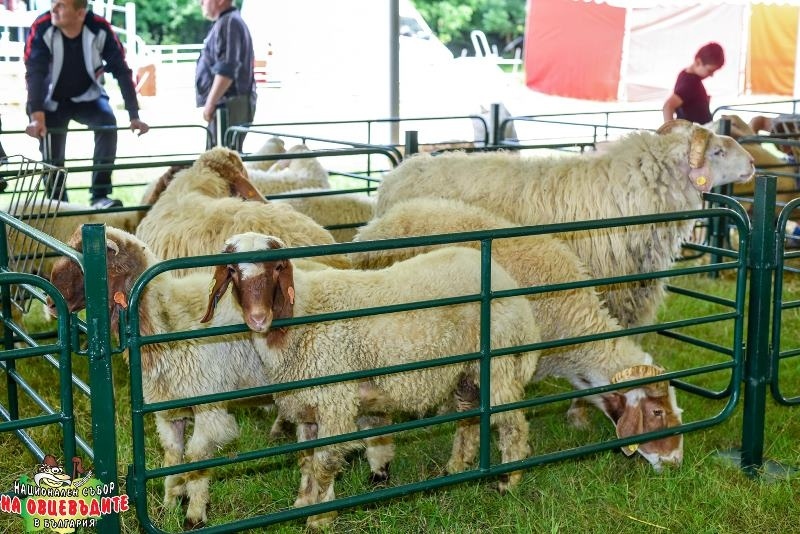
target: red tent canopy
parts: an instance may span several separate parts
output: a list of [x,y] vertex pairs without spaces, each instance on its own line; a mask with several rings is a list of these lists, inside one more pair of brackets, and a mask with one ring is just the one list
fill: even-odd
[[649,0],[638,1],[534,0],[529,3],[525,42],[526,84],[532,89],[545,93],[582,99],[636,101],[666,98],[671,91],[678,72],[690,64],[698,48],[710,41],[720,42],[726,52],[726,65],[705,83],[710,94],[723,97],[754,93],[760,94],[793,95],[800,93],[800,77],[796,68],[799,0],[769,1],[731,0],[727,1]]

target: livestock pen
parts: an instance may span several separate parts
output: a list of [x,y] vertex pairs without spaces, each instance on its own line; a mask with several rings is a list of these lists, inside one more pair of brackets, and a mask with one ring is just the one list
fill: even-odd
[[[214,256],[165,261],[142,277],[126,299],[130,308],[122,314],[121,340],[113,344],[106,311],[113,296],[93,280],[104,280],[105,250],[102,227],[86,228],[82,256],[51,240],[49,245],[80,260],[87,278],[85,316],[59,314],[57,346],[26,340],[27,348],[11,348],[27,327],[16,328],[9,312],[3,314],[7,342],[2,361],[18,361],[7,377],[25,376],[57,406],[63,395],[47,389],[52,373],[33,360],[44,351],[77,354],[72,363],[77,375],[90,384],[92,397],[76,399],[74,411],[64,407],[51,410],[91,437],[91,451],[77,452],[90,458],[101,481],[118,483],[118,493],[128,495],[136,510],[104,518],[98,531],[180,532],[181,511],[164,511],[160,505],[160,481],[165,475],[203,468],[214,470],[209,532],[230,532],[273,525],[289,532],[303,529],[294,519],[329,510],[348,507],[333,526],[336,531],[481,531],[492,528],[535,531],[628,531],[647,528],[746,530],[757,528],[786,528],[795,520],[793,507],[775,513],[780,503],[788,502],[795,483],[787,477],[768,487],[733,475],[735,469],[709,459],[715,452],[741,449],[741,459],[736,461],[748,475],[767,475],[764,439],[770,456],[791,462],[797,459],[791,432],[792,417],[782,408],[765,408],[766,392],[773,378],[764,335],[768,335],[771,282],[784,241],[773,230],[773,180],[760,178],[752,222],[742,208],[724,196],[706,195],[716,207],[700,211],[386,241],[299,248],[237,256],[240,260],[308,257],[415,245],[479,241],[488,260],[494,240],[516,236],[578,231],[587,228],[638,226],[673,220],[726,217],[734,223],[739,234],[738,251],[697,244],[693,248],[725,258],[715,262],[691,264],[667,272],[635,274],[624,279],[634,281],[657,277],[672,279],[672,294],[657,323],[610,334],[642,336],[647,347],[667,369],[666,377],[678,388],[685,422],[679,427],[645,435],[644,440],[676,432],[687,432],[684,466],[654,475],[647,465],[606,452],[641,441],[640,437],[617,439],[595,414],[592,430],[573,430],[562,419],[569,400],[619,387],[609,386],[576,392],[555,379],[531,387],[522,403],[503,407],[489,406],[485,397],[479,409],[459,414],[446,411],[380,428],[321,441],[296,444],[266,438],[272,420],[253,408],[239,410],[243,436],[212,460],[160,469],[151,413],[163,409],[309,386],[315,382],[276,384],[253,390],[152,405],[142,403],[138,373],[129,373],[118,354],[127,349],[134,360],[141,345],[244,330],[243,325],[141,338],[135,316],[136,299],[151,279],[163,271],[229,262],[231,257]],[[399,450],[388,487],[374,490],[365,483],[368,467],[356,456],[338,484],[343,499],[306,508],[291,508],[297,477],[292,454],[306,447],[385,433],[392,432]],[[534,454],[525,461],[503,466],[490,453],[487,425],[491,412],[522,408],[535,429],[530,436]],[[479,464],[463,474],[440,476],[456,419],[478,416],[483,422]],[[2,485],[11,489],[16,478],[31,471],[42,457],[20,446],[10,432],[31,424],[27,415],[40,409],[21,399],[20,420],[3,428],[4,447],[15,456],[3,470]],[[41,452],[69,456],[69,424],[30,429]],[[602,280],[463,296],[476,302],[522,294],[555,292],[619,281]],[[502,497],[475,481],[521,468],[528,470],[519,489]],[[23,283],[39,286],[64,310],[63,299],[41,278],[2,273],[3,289]],[[487,371],[489,358],[502,355],[484,344],[476,354],[446,355],[441,364],[456,359],[479,359]],[[276,327],[391,311],[387,309],[364,309],[329,317],[293,319]],[[796,377],[790,354],[784,353],[782,379]],[[539,344],[539,348],[585,342],[590,339],[566,339]],[[788,351],[797,335],[788,323],[783,341]],[[786,298],[799,294],[790,277],[782,288]],[[406,372],[408,368],[372,369],[362,375]],[[318,383],[361,378],[362,374],[322,378]],[[0,518],[12,530],[20,519],[9,514]],[[23,229],[23,224],[2,213],[5,225]],[[718,483],[722,498],[699,489]],[[81,331],[87,332],[87,350],[77,350]],[[582,505],[569,507],[568,515],[558,510],[566,502]],[[720,272],[719,280],[709,281],[706,273]],[[765,427],[765,416],[780,420]],[[625,386],[653,382],[644,378]],[[720,519],[709,519],[712,507]],[[706,511],[693,516],[692,507]]]

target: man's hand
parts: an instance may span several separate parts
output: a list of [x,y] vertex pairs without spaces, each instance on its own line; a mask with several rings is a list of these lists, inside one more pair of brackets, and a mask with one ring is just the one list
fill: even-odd
[[216,112],[216,102],[212,103],[209,100],[206,104],[203,109],[203,118],[208,124],[213,119]]
[[146,123],[139,119],[132,119],[130,123],[130,128],[132,132],[136,132],[138,129],[138,136],[141,136],[149,131],[149,127]]
[[38,139],[43,138],[47,133],[47,129],[45,123],[45,119],[44,112],[40,111],[38,112],[33,112],[30,117],[30,121],[25,130],[28,135]]

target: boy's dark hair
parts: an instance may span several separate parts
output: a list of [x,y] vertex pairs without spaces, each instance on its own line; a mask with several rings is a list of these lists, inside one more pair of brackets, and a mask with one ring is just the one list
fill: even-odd
[[715,42],[710,42],[699,49],[694,59],[699,59],[703,65],[715,65],[718,67],[722,67],[725,61],[724,52],[721,46]]

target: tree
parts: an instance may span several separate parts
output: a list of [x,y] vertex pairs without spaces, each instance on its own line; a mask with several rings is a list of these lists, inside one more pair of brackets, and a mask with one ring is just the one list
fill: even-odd
[[446,44],[455,55],[460,55],[463,48],[472,49],[470,33],[474,29],[483,30],[491,44],[496,44],[500,50],[513,40],[523,35],[526,11],[526,0],[411,0],[442,42]]
[[160,0],[132,0],[136,6],[137,20],[137,31],[148,44],[177,44],[198,43],[202,42],[206,34],[210,21],[205,20],[197,0],[174,0],[167,2]]

